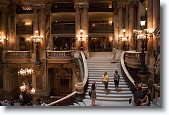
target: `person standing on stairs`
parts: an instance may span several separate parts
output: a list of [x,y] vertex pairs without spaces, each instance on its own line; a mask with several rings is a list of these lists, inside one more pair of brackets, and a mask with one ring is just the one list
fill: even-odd
[[108,84],[109,78],[107,72],[104,72],[103,76],[102,77],[102,81],[105,87],[106,94],[107,96],[108,90]]
[[97,105],[95,104],[96,96],[96,83],[94,81],[91,86],[91,94],[92,106],[93,106]]
[[118,90],[119,81],[120,77],[117,70],[115,70],[114,79],[115,87],[115,91],[119,91]]
[[113,47],[112,52],[113,53],[112,58],[112,62],[116,62],[116,53],[117,51],[115,47]]

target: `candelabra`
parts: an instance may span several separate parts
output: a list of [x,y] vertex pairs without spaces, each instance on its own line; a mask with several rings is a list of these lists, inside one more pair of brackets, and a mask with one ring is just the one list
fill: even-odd
[[5,37],[2,36],[0,31],[0,65],[2,65],[3,61],[2,63],[2,58],[3,46],[4,40],[5,42]]
[[[128,42],[128,37],[130,36],[128,34],[126,34],[126,30],[125,29],[123,29],[123,35],[119,35],[119,39],[118,42],[121,41],[123,42],[122,48],[123,50],[127,50],[128,48],[127,48],[127,43],[126,42]],[[118,44],[119,44],[119,43]]]
[[80,29],[80,34],[78,40],[80,43],[80,50],[83,51],[83,42],[85,41],[84,30],[82,29]]
[[28,76],[32,74],[33,73],[33,69],[31,68],[24,68],[26,69],[21,69],[18,71],[18,75],[23,76]]
[[33,89],[31,85],[24,82],[23,83],[20,87],[20,92],[21,90],[20,95],[22,98],[20,98],[20,103],[22,106],[26,106],[24,105],[28,106],[32,106],[33,104],[32,103],[34,93],[35,95],[35,91],[34,87]]
[[40,42],[43,37],[38,34],[39,33],[38,30],[34,32],[36,33],[35,36],[31,36],[31,39],[32,37],[36,45],[36,64],[40,64],[40,62],[41,64],[40,59],[39,46]]

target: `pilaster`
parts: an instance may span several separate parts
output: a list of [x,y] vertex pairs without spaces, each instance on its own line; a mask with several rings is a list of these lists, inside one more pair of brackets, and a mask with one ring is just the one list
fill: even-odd
[[[153,30],[155,30],[160,24],[160,0],[153,0]],[[157,39],[154,35],[153,40],[153,49],[156,50],[157,50]]]
[[52,4],[46,4],[45,7],[45,19],[46,17],[45,26],[45,34],[46,42],[45,40],[46,44],[46,50],[52,50],[53,48],[53,43],[52,45],[53,41],[51,38],[51,8]]
[[130,50],[134,49],[134,44],[133,46],[134,42],[134,38],[133,34],[134,26],[134,22],[135,18],[134,20],[135,17],[134,12],[134,8],[135,2],[131,1],[130,0],[129,7],[129,18],[130,16],[129,21],[129,38],[130,44],[129,42],[130,46],[129,48]]
[[118,18],[119,20],[118,11],[116,9],[114,12],[114,16],[113,20],[114,24],[114,40],[113,44],[114,42],[113,46],[117,47],[119,44],[118,38],[119,34],[118,30],[119,32],[118,26],[119,28],[119,22]]
[[85,41],[83,43],[83,49],[84,51],[88,51],[88,9],[89,5],[88,4],[88,0],[83,0],[85,1],[81,0],[83,1],[78,2],[80,1],[76,1],[74,7],[76,12],[75,23],[75,29],[76,37],[76,41],[75,45],[76,49],[80,49],[80,41],[79,43],[78,38],[80,35],[80,29],[83,29],[84,30],[83,35],[84,33]]
[[9,41],[8,39],[9,43],[8,42],[9,46],[8,45],[9,49],[14,50],[18,50],[17,45],[18,41],[19,42],[16,38],[16,5],[12,4],[10,5],[9,6]]
[[[147,10],[148,8],[147,13],[147,29],[152,30],[153,28],[153,3],[152,5],[153,1],[154,0],[148,0],[148,6]],[[152,57],[153,55],[152,56],[153,50],[153,35],[152,35],[150,36],[149,37],[147,43],[147,49],[146,60],[146,64],[150,64],[151,63],[150,60],[152,60],[151,57],[154,58]]]

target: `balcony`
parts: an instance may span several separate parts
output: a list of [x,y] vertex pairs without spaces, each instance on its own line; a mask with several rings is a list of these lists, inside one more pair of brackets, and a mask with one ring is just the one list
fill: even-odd
[[104,23],[92,23],[90,24],[89,25],[89,33],[113,33],[114,29],[113,31],[113,25],[112,24]]
[[29,34],[33,34],[33,25],[27,25],[21,24],[17,24],[17,33],[18,35]]
[[32,55],[31,51],[7,51],[6,54],[6,61],[9,63],[30,63],[31,58],[32,60]]
[[54,22],[53,24],[52,22],[52,31],[51,29],[52,34],[75,34],[75,24],[73,23],[58,23]]
[[70,63],[70,62],[73,58],[73,51],[47,51],[47,57],[48,63]]
[[139,52],[131,51],[125,51],[125,62],[127,66],[133,68],[137,68],[137,70],[140,66],[140,61],[139,57],[140,53]]

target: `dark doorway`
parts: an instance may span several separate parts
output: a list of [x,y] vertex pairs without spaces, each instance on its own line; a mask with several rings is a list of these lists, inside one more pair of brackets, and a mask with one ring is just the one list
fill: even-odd
[[113,42],[109,42],[109,38],[103,37],[90,37],[89,40],[89,47],[91,52],[104,52],[111,51],[112,43]]
[[66,37],[54,37],[53,40],[54,41],[53,44],[53,49],[56,51],[70,50],[73,50],[75,46],[75,39],[74,38]]

